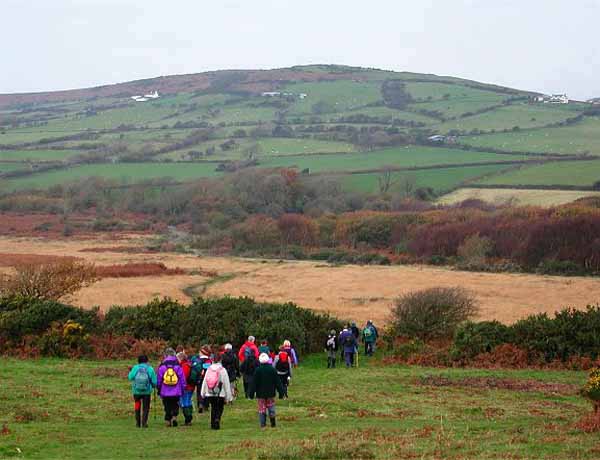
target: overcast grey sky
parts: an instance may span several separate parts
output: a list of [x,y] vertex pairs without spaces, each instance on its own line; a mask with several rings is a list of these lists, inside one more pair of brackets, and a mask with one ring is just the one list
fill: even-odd
[[0,39],[3,60],[0,69],[0,93],[78,88],[164,75],[237,68],[271,68],[314,63],[332,63],[458,76],[542,92],[568,92],[570,96],[583,99],[600,95],[600,0],[216,0],[0,0]]

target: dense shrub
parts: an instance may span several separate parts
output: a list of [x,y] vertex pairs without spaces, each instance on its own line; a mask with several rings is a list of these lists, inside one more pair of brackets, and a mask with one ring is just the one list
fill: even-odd
[[600,350],[600,306],[588,306],[585,311],[566,309],[556,313],[554,318],[550,318],[547,314],[534,315],[519,321],[511,326],[514,336],[514,342],[517,346],[538,354],[547,362],[555,360],[565,361],[571,356],[587,356],[594,359],[599,356]]
[[396,335],[426,340],[438,338],[452,337],[460,323],[469,319],[477,312],[477,306],[474,298],[463,289],[458,287],[452,288],[432,288],[406,294],[396,300],[395,307],[392,311],[392,319]]
[[332,328],[339,329],[341,323],[333,318],[302,309],[293,304],[259,303],[249,298],[239,298],[225,297],[214,299],[195,299],[188,307],[170,299],[154,300],[146,305],[135,307],[119,307],[110,309],[105,318],[104,331],[120,335],[130,335],[137,339],[161,339],[176,344],[185,344],[198,345],[202,343],[221,343],[230,342],[238,345],[244,342],[248,335],[253,335],[260,339],[267,339],[272,344],[276,345],[289,338],[300,351],[315,351],[321,349],[323,336]]
[[129,356],[141,352],[147,345],[149,353],[156,353],[158,349],[168,343],[174,346],[181,344],[196,347],[204,343],[221,344],[228,342],[240,346],[250,334],[267,341],[274,346],[278,346],[286,339],[290,340],[299,352],[313,352],[321,350],[323,339],[331,329],[341,330],[341,322],[329,316],[300,308],[293,304],[260,303],[248,298],[225,297],[214,299],[197,299],[187,306],[168,299],[156,299],[145,305],[134,307],[112,307],[103,318],[94,310],[84,310],[55,302],[20,299],[0,299],[0,351],[6,351],[16,346],[26,355],[75,356],[86,354],[100,358]]
[[176,339],[175,332],[179,330],[181,322],[181,313],[184,307],[180,303],[167,298],[162,299],[154,299],[145,305],[134,307],[113,307],[106,313],[103,325],[104,332],[120,335],[130,335],[136,338],[171,340]]
[[455,333],[453,344],[453,356],[457,359],[470,359],[482,353],[487,353],[491,352],[498,346],[502,344],[511,342],[513,338],[510,327],[503,324],[497,321],[491,321],[475,322],[469,321],[459,325]]
[[65,322],[71,320],[83,326],[84,330],[90,332],[98,330],[99,324],[97,309],[87,310],[59,303],[55,301],[48,301],[18,297],[0,298],[0,336],[10,342],[17,343],[23,336],[42,334],[49,329],[54,322]]

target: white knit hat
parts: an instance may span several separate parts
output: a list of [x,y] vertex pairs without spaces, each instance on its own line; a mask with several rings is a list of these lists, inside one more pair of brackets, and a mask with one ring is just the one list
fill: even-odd
[[269,359],[269,356],[265,353],[261,353],[259,356],[259,361],[261,364],[265,364],[268,363]]

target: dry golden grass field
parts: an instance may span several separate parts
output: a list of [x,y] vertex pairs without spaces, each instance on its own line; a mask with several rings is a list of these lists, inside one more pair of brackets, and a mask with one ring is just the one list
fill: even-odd
[[438,203],[445,205],[451,205],[460,203],[466,200],[476,199],[496,205],[504,205],[509,204],[521,206],[525,206],[529,205],[534,206],[551,207],[569,203],[585,197],[595,197],[600,196],[600,192],[594,191],[560,190],[511,189],[503,189],[497,188],[493,189],[461,188],[439,198]]
[[190,295],[201,294],[209,296],[227,295],[252,297],[262,301],[292,301],[303,307],[329,312],[341,318],[353,319],[359,322],[372,319],[381,324],[385,322],[394,298],[410,291],[437,286],[462,286],[474,294],[481,305],[481,319],[495,319],[508,323],[533,313],[544,312],[552,313],[565,306],[580,308],[600,301],[600,279],[580,277],[571,278],[522,274],[498,274],[466,272],[427,266],[333,266],[318,262],[265,260],[222,257],[201,257],[189,254],[167,253],[143,253],[144,237],[122,235],[117,238],[113,235],[91,239],[44,239],[0,237],[0,272],[8,273],[19,259],[43,261],[46,256],[75,257],[103,266],[136,263],[161,262],[168,268],[184,268],[184,273],[159,276],[105,278],[75,294],[69,301],[79,306],[107,308],[113,305],[132,305],[144,303],[156,296],[166,296],[186,302]]

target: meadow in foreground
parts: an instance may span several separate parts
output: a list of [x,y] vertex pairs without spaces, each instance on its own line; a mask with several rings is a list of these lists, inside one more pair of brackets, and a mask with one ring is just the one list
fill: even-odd
[[574,426],[578,419],[590,411],[590,404],[576,394],[586,376],[579,372],[465,370],[461,369],[435,369],[361,362],[358,369],[324,369],[324,356],[312,356],[303,361],[290,387],[290,400],[278,401],[278,428],[260,432],[255,402],[239,399],[226,408],[220,432],[210,431],[208,414],[196,415],[192,427],[165,428],[163,424],[160,402],[152,407],[149,430],[135,429],[130,388],[125,376],[130,362],[44,359],[25,360],[5,359],[0,371],[3,390],[0,394],[0,458],[76,458],[113,459],[192,458],[319,459],[426,458],[479,459],[598,458],[597,435],[581,433]]

